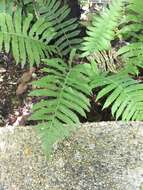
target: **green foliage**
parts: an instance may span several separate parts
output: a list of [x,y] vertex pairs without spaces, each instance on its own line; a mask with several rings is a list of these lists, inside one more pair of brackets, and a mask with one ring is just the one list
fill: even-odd
[[125,46],[121,47],[118,52],[118,55],[122,56],[122,57],[124,61],[127,65],[132,65],[135,69],[135,65],[137,67],[143,67],[143,45],[143,35],[141,31],[142,31],[143,27],[143,8],[142,10],[143,5],[143,1],[141,0],[131,0],[129,4],[127,5],[126,10],[127,13],[126,14],[122,24],[124,26],[120,29],[119,33],[126,39],[130,38],[130,43],[129,43]]
[[70,9],[68,5],[64,3],[62,3],[62,0],[47,0],[49,1],[44,0],[40,0],[36,1],[28,0],[29,1],[24,1],[24,5],[23,10],[25,10],[28,12],[30,12],[36,16],[34,17],[41,18],[45,18],[46,21],[51,23],[51,25],[54,29],[56,33],[52,41],[56,47],[58,52],[61,57],[66,55],[70,53],[73,47],[77,49],[79,47],[81,40],[78,36],[80,32],[79,28],[79,24],[77,20],[77,18],[69,18]]
[[120,32],[123,36],[125,38],[131,37],[131,36],[137,39],[138,37],[139,36],[135,34],[140,31],[141,29],[142,31],[143,15],[143,11],[142,9],[143,5],[143,1],[141,0],[130,0],[128,4],[126,5],[125,9],[125,13],[124,18],[121,23],[123,26],[120,30]]
[[120,48],[117,53],[119,57],[120,56],[121,56],[123,61],[126,63],[126,66],[129,66],[133,68],[133,72],[130,73],[137,73],[137,69],[138,71],[137,67],[143,67],[143,42],[139,41],[141,42],[135,42],[127,45]]
[[78,38],[80,31],[78,28],[79,25],[76,18],[68,18],[68,16],[70,12],[70,8],[65,4],[61,5],[61,1],[53,0],[49,1],[48,0],[46,4],[45,2],[45,6],[41,5],[39,9],[39,15],[44,16],[46,20],[47,21],[51,23],[56,32],[56,34],[53,39],[54,39],[55,43],[54,44],[57,48],[58,51],[61,56],[64,56],[71,52],[72,49],[75,48],[77,49],[78,48],[81,41],[82,40]]
[[[12,52],[17,64],[21,63],[22,67],[27,63],[31,66],[40,64],[41,59],[50,57],[53,52],[60,55],[62,57],[68,54],[73,48],[78,47],[81,40],[77,37],[81,31],[78,28],[79,25],[76,18],[69,19],[68,16],[70,12],[70,8],[66,5],[62,5],[60,1],[52,0],[47,1],[41,0],[37,1],[28,0],[24,1],[8,1],[0,2],[0,51]],[[89,110],[89,101],[88,96],[90,92],[87,82],[88,79],[85,66],[71,67],[73,54],[71,54],[68,67],[61,59],[47,59],[47,67],[42,70],[48,75],[43,77],[34,83],[38,87],[30,94],[34,96],[39,96],[44,99],[43,95],[49,99],[47,100],[42,100],[33,107],[34,112],[31,117],[32,120],[39,120],[39,129],[42,133],[42,139],[50,150],[52,144],[58,139],[67,136],[72,128],[64,127],[65,124],[73,125],[80,122],[79,121],[77,114],[85,115],[85,111]],[[38,106],[43,106],[40,110]]]
[[112,75],[111,76],[105,75],[98,75],[96,78],[94,74],[92,77],[91,84],[92,88],[102,87],[102,90],[100,90],[97,96],[96,101],[97,101],[101,98],[107,96],[106,100],[103,106],[103,109],[108,107],[111,106],[112,115],[116,117],[116,119],[122,118],[121,119],[126,121],[133,120],[143,120],[143,84],[133,79],[123,72],[119,72],[118,74]]
[[115,36],[115,32],[116,28],[119,24],[119,21],[122,15],[122,11],[123,1],[121,0],[115,0],[117,1],[112,1],[112,2],[109,7],[109,10],[107,7],[105,11],[102,11],[100,16],[97,16],[97,15],[93,17],[92,26],[89,26],[87,29],[87,34],[88,36],[84,38],[84,40],[82,50],[84,51],[83,56],[86,56],[99,51],[107,50],[111,49],[111,40],[113,40]]
[[[31,96],[40,96],[42,100],[33,106],[33,113],[30,119],[38,121],[37,129],[43,141],[44,148],[49,151],[51,151],[53,143],[69,135],[71,130],[74,130],[75,127],[79,122],[78,114],[86,116],[85,111],[89,111],[89,101],[88,97],[91,93],[91,89],[100,89],[95,100],[106,99],[103,108],[111,107],[112,115],[117,119],[121,119],[126,121],[133,120],[143,120],[143,99],[142,95],[143,91],[143,85],[138,81],[133,79],[128,73],[137,73],[137,67],[132,64],[131,58],[133,59],[135,56],[140,58],[142,45],[141,42],[141,37],[136,43],[120,48],[118,52],[114,48],[115,54],[112,55],[112,51],[111,42],[120,35],[124,38],[124,23],[126,23],[122,14],[124,10],[123,6],[124,4],[122,0],[112,1],[111,5],[99,16],[95,16],[93,20],[92,25],[88,27],[87,36],[82,44],[83,57],[88,56],[88,60],[90,60],[90,64],[83,64],[72,67],[72,62],[74,55],[72,51],[68,66],[62,59],[56,58],[48,59],[44,61],[47,66],[42,70],[46,75],[32,84],[37,88],[30,93]],[[68,47],[69,43],[65,39],[65,32],[69,32],[68,39],[70,39],[72,26],[76,21],[64,21],[70,10],[66,6],[60,7],[60,3],[54,0],[47,3],[48,7],[39,9],[39,15],[43,15],[51,23],[57,33],[58,34],[54,37],[55,43],[62,55],[66,55],[72,49]],[[119,73],[112,74],[111,72],[118,72],[113,64],[117,64],[118,59],[126,63],[126,68],[121,69]],[[101,69],[100,64],[111,71],[110,73],[105,72],[106,69]],[[140,65],[142,62],[137,61],[136,65]],[[63,10],[63,16],[60,14],[61,10]],[[120,31],[117,27],[122,26]],[[132,6],[127,5],[127,9]],[[128,14],[132,14],[130,10]],[[133,50],[136,46],[136,51]],[[64,42],[65,46],[61,44]],[[73,32],[73,34],[79,34]]]
[[[134,74],[138,73],[138,66],[142,66],[143,61],[142,56],[143,55],[142,51],[143,47],[142,42],[143,37],[141,31],[139,36],[134,35],[142,29],[142,24],[143,14],[141,6],[143,1],[137,0],[133,0],[127,4],[125,8],[122,7],[123,3],[121,0],[116,1],[112,1],[112,2],[108,9],[104,12],[99,17],[95,16],[91,27],[88,27],[87,35],[84,39],[83,46],[83,56],[89,56],[89,61],[92,55],[92,60],[91,64],[93,68],[93,63],[98,65],[100,63],[103,67],[107,61],[103,57],[105,50],[111,49],[111,43],[116,37],[116,35],[120,35],[126,39],[125,31],[131,36],[133,35],[134,37],[131,42],[127,45],[123,46],[116,52],[119,57],[120,55],[121,61],[126,65],[118,74],[105,73],[105,71],[98,66],[99,71],[97,72],[91,70],[91,84],[92,89],[98,88],[100,87],[101,89],[98,94],[96,100],[97,101],[101,98],[106,98],[103,108],[111,107],[112,114],[116,119],[120,119],[128,121],[131,120],[143,120],[143,112],[142,110],[143,100],[142,96],[143,92],[143,85],[138,81],[133,79],[128,73]],[[123,9],[127,15],[125,15],[126,19],[122,18]],[[112,60],[108,59],[108,64],[111,63],[112,65]],[[140,27],[135,27],[137,23]],[[122,29],[118,31],[118,26]],[[114,32],[117,27],[117,32],[117,33]],[[131,29],[136,28],[136,31]]]
[[22,16],[21,15],[21,11],[16,11],[12,17],[11,15],[4,13],[0,13],[0,52],[4,47],[4,49],[7,53],[11,50],[15,59],[17,63],[21,63],[23,66],[26,62],[28,58],[28,60],[31,66],[35,63],[38,64],[40,63],[40,59],[46,57],[44,56],[48,53],[53,53],[51,52],[55,50],[51,47],[47,45],[55,33],[53,28],[51,27],[50,23],[47,22],[46,23],[44,19],[40,19],[38,20],[34,23],[32,23],[33,16],[30,14],[23,20]]
[[14,2],[10,0],[1,0],[0,3],[0,12],[7,12],[12,13],[13,9],[13,6]]
[[[33,106],[33,113],[30,119],[35,120],[40,122],[38,128],[42,136],[42,140],[44,140],[45,146],[49,152],[53,143],[59,139],[68,135],[70,130],[75,127],[75,124],[79,124],[79,119],[77,113],[85,117],[86,116],[85,111],[89,111],[89,100],[88,96],[90,95],[90,89],[88,85],[89,79],[87,71],[89,66],[88,64],[81,65],[77,65],[71,68],[72,53],[70,62],[69,60],[69,65],[65,64],[62,59],[56,58],[44,60],[44,63],[48,66],[43,68],[43,72],[47,74],[39,80],[33,82],[33,84],[37,88],[30,93],[31,96],[38,96],[42,97],[41,101],[37,103]],[[49,97],[45,99],[42,98]]]
[[[4,50],[7,52],[11,51],[17,63],[21,63],[23,65],[26,63],[27,59],[31,66],[35,63],[39,64],[41,59],[46,57],[53,52],[58,53],[61,57],[67,55],[71,51],[73,47],[77,47],[82,40],[77,37],[81,31],[77,29],[78,25],[76,18],[67,19],[68,15],[70,11],[69,7],[66,5],[62,6],[60,1],[53,0],[47,1],[42,0],[37,2],[29,0],[30,1],[11,1],[0,3],[1,10],[0,17],[1,22],[0,23],[0,51],[4,46]],[[10,6],[12,11],[9,11],[8,6]],[[26,12],[26,16],[22,14]],[[52,47],[50,44],[52,39]],[[21,15],[21,8],[23,10]],[[29,14],[30,11],[33,14]],[[16,11],[13,10],[15,8]]]

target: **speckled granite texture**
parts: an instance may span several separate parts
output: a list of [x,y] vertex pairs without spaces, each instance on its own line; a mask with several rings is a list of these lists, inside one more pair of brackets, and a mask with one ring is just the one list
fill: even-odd
[[36,135],[34,130],[30,127],[4,128],[0,128],[0,190],[143,190],[143,123],[139,122],[128,123],[116,122],[102,122],[100,123],[85,124],[79,128],[77,132],[72,135],[69,139],[64,141],[56,146],[54,152],[52,159],[48,161],[46,159],[42,152],[40,142]]

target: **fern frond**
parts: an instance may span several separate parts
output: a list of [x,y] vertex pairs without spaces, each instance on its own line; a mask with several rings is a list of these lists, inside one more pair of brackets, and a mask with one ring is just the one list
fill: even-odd
[[121,0],[117,0],[115,1],[111,1],[113,2],[109,5],[109,9],[107,8],[102,12],[100,16],[95,16],[93,19],[92,26],[89,26],[87,32],[87,34],[88,36],[84,38],[84,40],[82,50],[84,51],[83,56],[86,56],[99,51],[105,50],[109,50],[111,47],[111,40],[113,40],[115,36],[115,30],[118,25],[119,25],[119,21],[122,16],[122,11],[123,1]]
[[123,35],[124,38],[128,38],[132,39],[129,44],[124,46],[119,49],[118,54],[118,55],[122,56],[122,58],[126,64],[133,68],[133,69],[135,73],[138,67],[143,67],[143,45],[143,37],[142,33],[143,25],[143,8],[142,10],[143,5],[143,1],[141,0],[130,0],[126,8],[126,12],[125,19],[123,23],[122,22],[123,26],[120,30],[119,33]]
[[123,61],[125,62],[127,66],[130,65],[133,67],[134,67],[134,71],[136,71],[135,67],[136,68],[139,67],[143,68],[143,42],[135,42],[130,44],[129,44],[120,48],[117,53],[118,55],[122,57]]
[[118,74],[110,76],[100,76],[102,75],[93,78],[91,82],[91,84],[92,88],[99,87],[103,88],[99,92],[97,96],[96,100],[98,100],[103,97],[107,96],[107,98],[104,104],[103,109],[109,107],[110,105],[112,113],[116,118],[117,119],[121,117],[123,121],[124,119],[125,121],[134,120],[143,120],[143,93],[143,84],[142,84],[137,81],[133,79],[123,72],[118,73]]
[[143,8],[142,10],[143,5],[143,1],[141,0],[130,0],[125,8],[126,14],[124,15],[124,19],[122,23],[123,27],[121,28],[119,33],[123,35],[123,36],[127,38],[133,36],[131,37],[138,38],[139,36],[140,35],[136,35],[138,31],[141,31],[143,27],[142,28],[143,20]]
[[68,18],[68,16],[70,12],[70,8],[66,5],[61,4],[61,1],[53,0],[48,0],[46,4],[42,5],[40,9],[39,7],[39,13],[41,16],[42,17],[44,16],[46,20],[47,21],[51,23],[57,34],[54,37],[55,44],[54,42],[54,44],[57,48],[62,57],[68,54],[74,48],[78,48],[81,41],[82,40],[78,38],[80,31],[78,28],[79,25],[76,18]]
[[[49,152],[52,147],[50,146],[57,140],[64,138],[69,132],[72,128],[76,128],[74,124],[79,124],[79,119],[77,113],[83,115],[81,116],[86,116],[85,111],[89,111],[89,101],[88,97],[90,93],[90,89],[88,85],[89,79],[87,76],[87,69],[88,65],[78,65],[74,67],[67,66],[61,59],[56,58],[50,59],[43,61],[48,65],[43,70],[47,75],[38,80],[33,82],[33,85],[38,88],[34,90],[30,93],[30,96],[36,96],[47,97],[46,99],[42,99],[40,102],[36,103],[33,107],[33,113],[30,119],[35,120],[41,123],[37,126],[42,133],[42,141],[43,139]],[[43,138],[44,135],[44,139]]]
[[40,63],[40,59],[45,57],[46,54],[51,52],[54,51],[52,47],[48,46],[48,44],[51,39],[55,33],[53,29],[50,24],[43,19],[41,19],[37,20],[34,24],[32,23],[33,17],[31,14],[27,16],[23,21],[22,17],[20,9],[19,11],[15,12],[13,16],[10,15],[5,13],[0,13],[0,51],[1,51],[3,47],[5,51],[8,52],[11,50],[16,61],[16,63],[20,63],[23,65],[25,65],[27,58],[31,66],[35,63],[38,64]]

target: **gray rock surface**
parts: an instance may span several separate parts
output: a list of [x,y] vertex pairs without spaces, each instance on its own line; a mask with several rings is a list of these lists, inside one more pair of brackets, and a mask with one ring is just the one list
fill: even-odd
[[143,190],[143,123],[139,122],[126,123],[120,122],[102,122],[100,123],[84,124],[68,139],[55,146],[54,154],[50,160],[46,160],[46,158],[42,152],[40,140],[37,137],[33,128],[32,127],[0,128],[0,190]]

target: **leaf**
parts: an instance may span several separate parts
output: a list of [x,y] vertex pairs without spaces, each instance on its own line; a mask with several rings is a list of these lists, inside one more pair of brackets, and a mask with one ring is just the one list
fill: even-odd
[[[68,136],[71,130],[75,128],[76,124],[79,124],[79,119],[77,114],[83,115],[81,116],[86,116],[86,111],[89,111],[89,107],[90,105],[88,96],[90,95],[91,89],[88,84],[89,81],[87,68],[86,64],[81,65],[77,65],[72,67],[64,63],[62,59],[56,58],[51,59],[47,59],[43,61],[47,66],[43,69],[46,74],[47,75],[32,83],[38,88],[34,90],[28,95],[33,96],[37,96],[46,97],[47,99],[36,103],[33,107],[33,113],[29,119],[33,120],[37,120],[39,126],[44,129],[39,133],[44,135],[44,138],[42,135],[41,139],[45,141],[45,150],[47,146],[47,150],[52,147],[53,143],[60,139],[64,138],[68,133]],[[72,53],[70,57],[74,57]],[[83,79],[79,81],[79,77]],[[46,138],[47,135],[47,140]]]
[[[50,45],[48,48],[48,38],[51,39],[55,34],[54,30],[48,22],[43,19],[36,20],[33,24],[33,17],[30,13],[26,18],[23,19],[21,13],[22,12],[18,9],[14,14],[13,16],[10,15],[6,13],[0,13],[0,45],[1,49],[3,48],[7,53],[11,50],[15,59],[17,63],[21,63],[23,67],[26,64],[27,58],[30,65],[31,66],[33,66],[36,62],[37,66],[40,62],[40,60],[46,56],[45,52],[49,52],[50,55],[53,50],[54,49],[50,49]],[[47,29],[47,31],[45,36],[45,34],[45,29]]]
[[[143,91],[143,85],[137,81],[133,79],[127,74],[125,74],[123,70],[121,73],[115,74],[111,76],[107,76],[101,75],[97,77],[100,78],[99,83],[97,83],[97,78],[95,77],[91,79],[94,81],[91,81],[92,86],[93,90],[96,87],[100,86],[100,88],[102,88],[97,95],[96,101],[103,97],[106,98],[103,108],[104,109],[108,107],[111,107],[112,115],[116,117],[116,119],[121,118],[126,121],[133,120],[138,120],[139,117],[141,121],[142,119],[143,121],[143,117],[140,116],[143,114],[143,107],[138,105],[143,105],[143,95],[142,97]],[[106,83],[102,83],[105,79]]]
[[58,51],[61,56],[64,56],[70,53],[73,48],[74,48],[78,49],[80,44],[82,40],[79,37],[79,35],[80,31],[78,26],[79,26],[78,22],[76,18],[69,18],[70,11],[71,11],[67,4],[61,3],[60,1],[54,0],[50,0],[52,1],[46,1],[43,7],[43,4],[39,5],[39,12],[42,18],[43,16],[51,25],[55,30],[56,34],[54,37],[54,44],[57,48]]
[[111,47],[111,40],[113,40],[115,36],[115,32],[114,32],[116,28],[119,24],[119,21],[122,15],[122,11],[123,1],[121,0],[117,0],[115,1],[111,1],[113,2],[109,4],[109,9],[107,8],[103,11],[102,11],[100,16],[97,16],[95,15],[92,21],[92,26],[89,26],[87,29],[87,35],[84,39],[81,50],[83,51],[82,57],[85,57],[94,53],[105,50],[109,50]]

